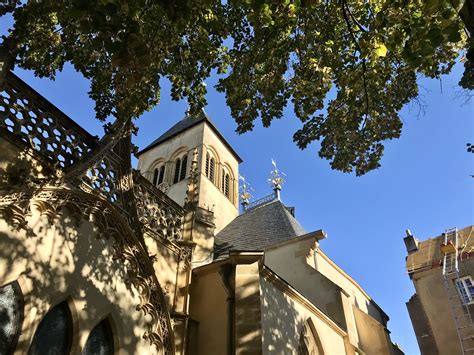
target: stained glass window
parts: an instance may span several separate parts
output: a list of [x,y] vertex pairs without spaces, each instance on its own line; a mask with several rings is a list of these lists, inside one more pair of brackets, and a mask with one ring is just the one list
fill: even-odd
[[29,355],[42,355],[46,354],[51,355],[69,354],[71,349],[72,339],[72,317],[66,300],[51,309],[44,317],[38,327],[35,334],[29,351]]
[[106,318],[98,324],[90,333],[84,348],[83,351],[83,355],[113,355],[114,351],[113,334],[108,320]]
[[24,315],[24,302],[21,290],[17,282],[13,282],[2,287],[0,287],[0,354],[10,354],[15,350],[21,331]]

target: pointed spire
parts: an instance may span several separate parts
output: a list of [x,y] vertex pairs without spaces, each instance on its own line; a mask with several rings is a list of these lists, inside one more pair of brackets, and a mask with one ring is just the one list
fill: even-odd
[[283,177],[283,176],[287,176],[284,173],[278,170],[276,162],[274,161],[272,157],[272,164],[274,168],[270,173],[272,178],[268,179],[268,180],[270,184],[273,188],[273,191],[275,192],[275,196],[279,201],[280,199],[280,190],[281,192],[282,185],[285,181]]

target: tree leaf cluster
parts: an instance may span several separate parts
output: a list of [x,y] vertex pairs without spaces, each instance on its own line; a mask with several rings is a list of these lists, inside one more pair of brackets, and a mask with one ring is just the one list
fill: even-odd
[[[275,119],[283,118],[283,109],[291,102],[302,127],[294,135],[294,142],[303,149],[316,140],[320,142],[319,156],[330,161],[332,168],[361,175],[379,166],[386,141],[400,136],[402,128],[399,112],[404,105],[418,96],[417,74],[436,78],[449,72],[460,52],[464,51],[469,54],[470,42],[464,30],[466,26],[459,14],[464,8],[464,1],[426,0],[231,0],[227,1],[201,0],[152,1],[148,0],[52,0],[32,1],[0,0],[0,16],[10,12],[15,19],[9,37],[14,46],[10,46],[20,67],[33,70],[37,75],[53,79],[68,61],[91,83],[90,96],[95,102],[97,118],[104,120],[111,115],[120,118],[137,117],[160,102],[160,78],[168,78],[172,84],[171,96],[175,100],[187,99],[191,113],[196,113],[206,105],[206,80],[214,72],[219,75],[218,90],[224,93],[239,133],[250,131],[258,118],[266,128]],[[472,60],[468,59],[461,86],[473,88]]]

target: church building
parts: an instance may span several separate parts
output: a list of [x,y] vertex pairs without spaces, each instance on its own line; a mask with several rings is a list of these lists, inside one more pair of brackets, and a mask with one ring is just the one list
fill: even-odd
[[95,138],[10,71],[0,75],[0,354],[296,354],[404,354],[390,339],[387,315],[353,278],[332,261],[323,250],[326,233],[322,230],[306,231],[296,218],[298,209],[285,205],[281,177],[275,165],[272,177],[273,192],[251,203],[244,185],[239,189],[239,165],[242,159],[204,112],[197,118],[188,115],[139,152],[137,171],[131,167],[131,127],[129,122],[116,121],[101,139]]

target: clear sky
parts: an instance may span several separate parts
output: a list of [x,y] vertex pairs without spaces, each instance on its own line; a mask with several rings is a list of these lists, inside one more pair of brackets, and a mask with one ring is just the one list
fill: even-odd
[[[449,227],[466,227],[474,222],[474,172],[474,154],[466,153],[466,142],[474,142],[474,101],[465,105],[462,98],[457,98],[457,83],[462,72],[462,66],[458,65],[449,76],[445,76],[441,81],[421,78],[422,98],[426,104],[425,113],[419,114],[416,106],[408,106],[401,111],[404,123],[402,137],[387,144],[381,168],[362,177],[331,170],[328,163],[317,156],[317,143],[301,152],[292,141],[292,134],[302,126],[289,108],[284,118],[273,122],[269,129],[257,124],[253,132],[242,135],[235,134],[236,126],[225,103],[224,96],[214,91],[215,77],[206,82],[209,90],[207,113],[222,133],[243,159],[240,170],[253,187],[255,200],[272,192],[268,182],[272,157],[287,176],[282,192],[282,200],[288,206],[296,206],[296,217],[308,232],[323,229],[329,236],[321,245],[324,251],[366,290],[390,317],[389,327],[393,341],[399,343],[406,354],[420,354],[405,304],[414,291],[404,267],[406,253],[403,241],[406,227],[411,229],[414,235],[422,239],[438,235]],[[65,70],[53,81],[35,78],[31,73],[16,69],[15,73],[94,135],[102,135],[101,124],[94,119],[93,103],[87,96],[88,82],[66,65]],[[186,107],[184,102],[175,103],[169,99],[169,85],[163,81],[162,101],[158,107],[142,116],[136,123],[140,129],[133,142],[141,149],[183,117]]]

